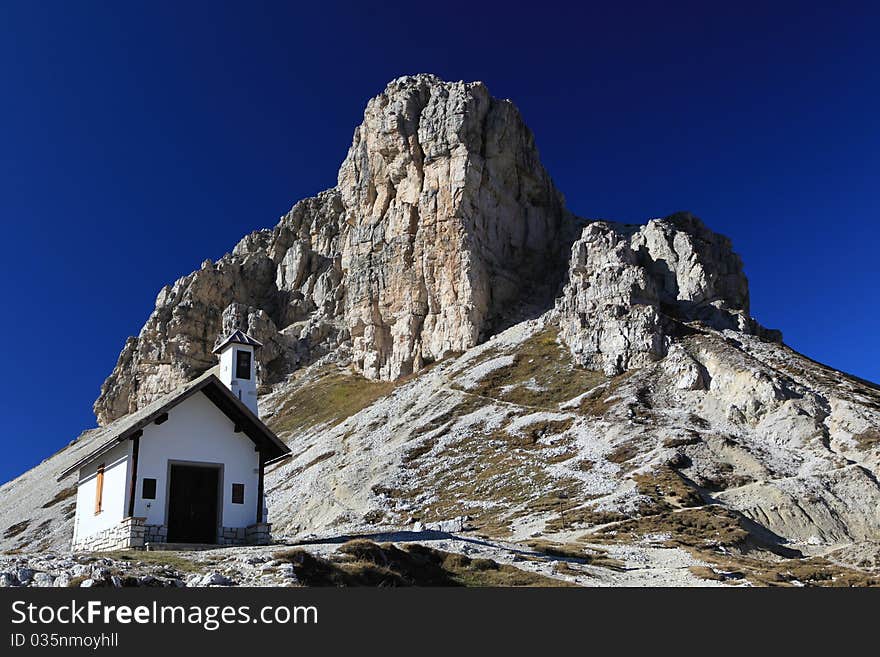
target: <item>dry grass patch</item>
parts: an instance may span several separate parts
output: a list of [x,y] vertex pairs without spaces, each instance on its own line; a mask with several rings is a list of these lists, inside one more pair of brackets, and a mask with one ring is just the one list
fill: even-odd
[[690,566],[688,569],[692,574],[702,579],[714,581],[725,581],[725,577],[714,570],[710,567],[704,566]]
[[880,577],[872,574],[841,566],[830,562],[822,558],[815,557],[806,559],[788,560],[772,566],[762,573],[758,568],[754,573],[745,572],[746,576],[756,583],[769,585],[776,584],[790,584],[795,582],[809,586],[854,587],[880,587]]
[[688,436],[677,436],[665,438],[662,442],[662,446],[665,448],[674,448],[699,444],[702,440],[701,436],[697,433],[692,431]]
[[577,577],[594,577],[591,573],[581,569],[573,567],[570,563],[565,561],[555,563],[554,570],[555,573],[565,575]]
[[714,574],[725,580],[745,579],[755,586],[774,587],[806,586],[813,587],[880,587],[880,576],[837,564],[821,557],[779,559],[769,555],[762,555],[766,558],[731,552],[726,553],[691,550],[695,557],[712,564],[725,575]]
[[492,371],[481,379],[471,393],[526,406],[555,410],[559,404],[575,397],[607,380],[603,373],[588,370],[573,365],[568,350],[557,341],[558,331],[554,328],[548,328],[533,336],[518,346],[512,364]]
[[377,524],[381,522],[384,518],[385,514],[382,510],[375,509],[370,511],[363,515],[363,520],[368,524]]
[[874,428],[870,428],[853,436],[853,438],[856,442],[858,447],[863,450],[868,450],[880,446],[880,429]]
[[590,540],[624,543],[636,542],[648,535],[667,535],[671,537],[664,543],[669,547],[691,547],[695,548],[728,547],[745,547],[750,537],[750,533],[744,526],[741,517],[722,506],[712,505],[706,507],[676,511],[668,511],[647,516],[634,518],[600,529],[589,536]]
[[304,550],[297,549],[274,553],[275,558],[292,564],[299,581],[308,586],[469,586],[482,587],[513,586],[568,586],[565,582],[528,572],[487,559],[472,559],[464,555],[445,552],[417,544],[396,547],[392,544],[379,544],[360,539],[346,543],[329,559],[319,558]]
[[411,438],[416,438],[425,434],[436,430],[445,425],[452,423],[458,419],[471,413],[485,406],[488,402],[472,395],[466,396],[453,407],[447,411],[431,418],[424,424],[416,428],[410,435]]
[[154,566],[165,568],[170,576],[201,571],[200,564],[183,556],[179,552],[167,551],[125,550],[92,553],[94,557],[99,558],[105,557],[111,559],[138,562]]
[[711,426],[710,422],[704,418],[694,413],[689,413],[688,418],[689,422],[695,426],[702,429],[709,429]]
[[617,400],[611,400],[613,394],[609,391],[609,387],[602,387],[591,392],[582,398],[578,406],[578,412],[583,415],[596,417],[600,417],[606,414],[615,404]]
[[534,499],[529,502],[523,514],[531,514],[551,512],[556,512],[562,514],[570,510],[575,508],[580,504],[579,500],[574,499],[574,491],[573,487],[569,487],[551,491]]
[[555,532],[568,530],[576,528],[584,529],[626,520],[628,517],[618,512],[608,511],[600,511],[588,506],[580,507],[562,510],[557,517],[545,522],[545,532]]
[[506,428],[496,429],[487,434],[487,439],[506,442],[511,448],[529,450],[553,448],[557,448],[572,442],[572,438],[557,439],[552,444],[541,442],[544,438],[561,435],[570,429],[573,423],[573,418],[561,420],[540,420],[513,430]]
[[389,498],[400,497],[404,492],[398,488],[393,488],[380,484],[376,484],[371,487],[371,493],[377,496],[384,496]]
[[716,466],[714,472],[710,474],[705,474],[697,478],[700,485],[704,488],[710,491],[720,491],[747,485],[755,480],[751,477],[743,474],[737,473],[735,468],[732,464],[725,462],[719,462]]
[[405,452],[402,457],[402,462],[406,464],[416,460],[428,453],[439,443],[439,438],[433,437],[423,441]]
[[537,552],[549,556],[575,560],[579,563],[606,568],[619,571],[623,570],[625,566],[623,562],[609,556],[605,550],[587,548],[575,544],[554,542],[538,539],[527,541],[526,545]]
[[49,508],[77,494],[77,486],[73,485],[58,491],[52,499],[42,505],[42,508]]
[[606,460],[616,464],[623,464],[638,455],[638,449],[631,443],[621,445],[605,456]]
[[570,450],[550,457],[545,461],[549,464],[555,464],[565,462],[571,460],[579,455],[579,450]]
[[649,498],[651,502],[645,512],[657,513],[670,510],[674,508],[693,507],[703,505],[703,499],[697,490],[678,472],[667,466],[662,466],[654,471],[646,474],[638,474],[633,476],[638,491]]
[[593,389],[581,399],[577,409],[580,414],[593,417],[601,417],[622,401],[618,396],[620,389],[627,380],[635,374],[638,370],[630,370],[607,380],[609,385],[597,387]]
[[534,445],[544,438],[550,436],[562,434],[566,432],[572,427],[574,421],[573,417],[559,420],[540,420],[520,427],[519,433],[524,436],[530,445]]
[[14,524],[10,526],[4,531],[3,538],[8,539],[17,536],[26,531],[30,524],[31,520],[25,520]]
[[539,508],[557,509],[560,495],[571,498],[577,495],[579,483],[573,479],[552,477],[547,471],[545,460],[540,457],[545,446],[537,443],[537,434],[511,434],[501,429],[487,432],[479,427],[473,427],[470,433],[445,443],[438,458],[425,462],[410,458],[405,465],[413,471],[412,481],[419,482],[412,490],[393,490],[382,488],[382,493],[414,504],[422,491],[431,491],[437,495],[426,503],[418,502],[423,508],[417,514],[425,523],[469,515],[473,526],[485,535],[503,537],[509,534],[508,524],[511,519]]
[[375,382],[359,376],[331,370],[315,380],[305,382],[282,399],[278,410],[268,423],[271,429],[279,434],[292,432],[320,425],[335,426],[391,392],[399,382]]

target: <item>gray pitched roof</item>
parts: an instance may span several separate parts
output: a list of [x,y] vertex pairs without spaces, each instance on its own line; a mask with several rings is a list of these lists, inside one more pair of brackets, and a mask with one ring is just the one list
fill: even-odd
[[264,455],[266,463],[285,457],[290,453],[290,449],[246,406],[216,377],[218,367],[214,367],[195,379],[180,386],[173,391],[145,406],[99,429],[89,437],[100,445],[57,476],[59,481],[124,441],[137,435],[152,422],[195,394],[202,392],[250,438]]
[[255,348],[260,348],[264,345],[241,330],[237,330],[222,340],[219,345],[214,348],[212,353],[218,353],[228,345],[233,343],[247,345]]

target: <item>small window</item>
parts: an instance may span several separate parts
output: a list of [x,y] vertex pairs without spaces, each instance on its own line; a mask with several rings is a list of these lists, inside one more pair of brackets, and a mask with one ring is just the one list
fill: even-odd
[[156,499],[156,486],[157,482],[155,478],[144,478],[142,488],[142,499]]
[[96,477],[95,506],[94,512],[96,515],[102,512],[102,501],[104,478],[105,463],[98,466]]
[[246,380],[250,380],[251,376],[251,352],[244,350],[236,350],[236,378]]
[[244,484],[238,483],[232,483],[232,503],[237,504],[244,504]]

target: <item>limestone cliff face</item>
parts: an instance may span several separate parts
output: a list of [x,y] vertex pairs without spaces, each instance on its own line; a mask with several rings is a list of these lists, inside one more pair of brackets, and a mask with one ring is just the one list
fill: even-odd
[[560,194],[541,165],[532,135],[511,102],[493,98],[482,83],[446,83],[433,76],[423,75],[398,78],[369,103],[333,189],[296,204],[275,228],[247,235],[231,253],[164,288],[139,336],[128,340],[94,407],[101,424],[132,411],[211,366],[215,338],[230,327],[245,328],[268,346],[262,356],[262,381],[271,382],[342,345],[359,371],[372,379],[395,379],[449,353],[467,349],[510,320],[520,304],[549,304],[563,274],[570,220]]
[[347,212],[342,249],[342,267],[345,274],[345,314],[357,367],[369,378],[393,379],[419,369],[422,364],[473,346],[488,329],[498,324],[506,308],[534,292],[532,280],[558,282],[564,249],[561,237],[566,216],[562,198],[540,163],[532,135],[511,102],[494,99],[482,83],[445,83],[430,75],[398,79],[367,105],[363,124],[355,132],[353,143],[339,173],[338,188]]
[[692,331],[685,324],[697,322],[717,330],[730,329],[779,341],[781,334],[761,328],[749,314],[748,284],[740,259],[733,251],[729,239],[707,229],[700,220],[688,213],[680,213],[663,219],[655,219],[642,226],[595,222],[588,225],[572,247],[568,280],[556,305],[562,336],[578,364],[613,375],[635,367],[641,367],[666,356],[673,339]]

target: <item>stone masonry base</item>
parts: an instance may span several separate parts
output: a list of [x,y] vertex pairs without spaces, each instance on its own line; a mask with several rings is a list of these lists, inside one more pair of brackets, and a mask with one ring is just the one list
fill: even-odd
[[145,518],[137,517],[127,517],[114,526],[83,538],[73,544],[72,549],[77,552],[90,551],[101,551],[125,549],[143,549],[145,541]]
[[167,526],[163,525],[145,525],[146,532],[145,533],[145,543],[163,543],[167,541]]
[[[76,552],[89,552],[128,549],[145,549],[146,544],[160,544],[170,546],[166,549],[173,549],[173,543],[167,543],[167,527],[163,525],[147,525],[143,517],[127,517],[115,526],[83,538],[73,544],[72,549]],[[217,545],[264,545],[271,542],[271,523],[256,523],[249,526],[236,528],[222,527],[218,532]]]

